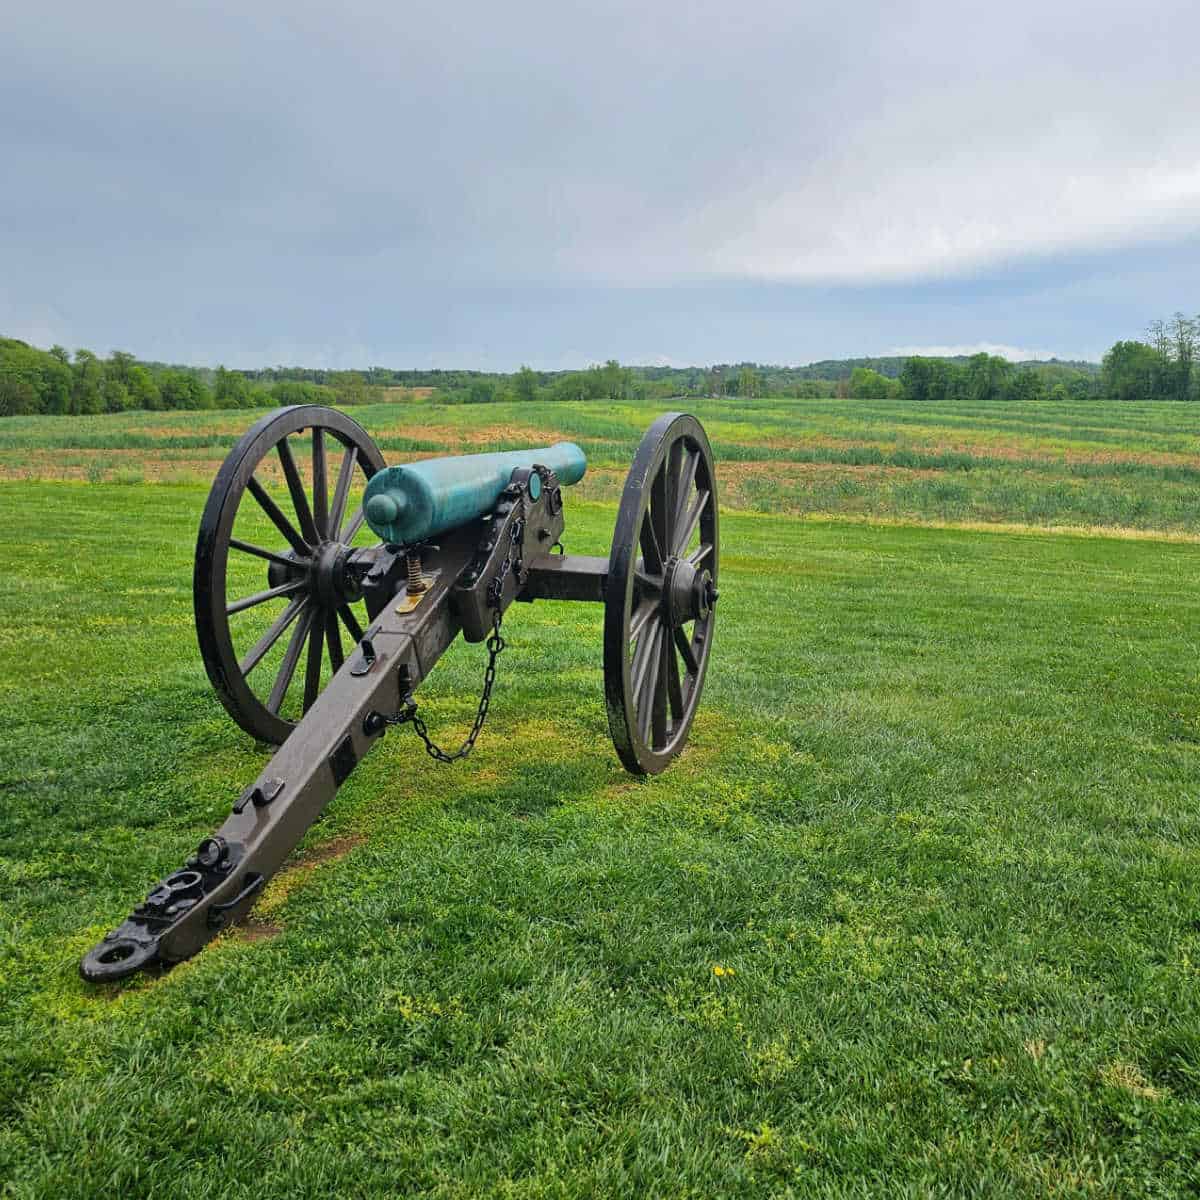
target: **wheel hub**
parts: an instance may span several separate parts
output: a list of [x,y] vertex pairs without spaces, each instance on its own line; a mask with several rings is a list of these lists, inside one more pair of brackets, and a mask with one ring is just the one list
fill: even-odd
[[689,621],[704,619],[710,614],[718,596],[712,576],[708,569],[698,569],[685,558],[672,557],[665,566],[664,576],[663,600],[667,617],[672,627],[676,628]]
[[357,599],[360,593],[356,585],[357,581],[346,568],[351,552],[350,548],[336,542],[326,542],[317,548],[312,563],[311,570],[315,586],[315,592],[323,606],[329,607]]
[[286,567],[281,563],[273,561],[268,564],[267,571],[268,587],[275,588],[299,579],[303,579],[309,569],[310,559],[302,558],[293,550],[279,550],[280,556],[289,560],[291,565]]
[[280,553],[291,562],[288,567],[278,562],[271,562],[267,569],[268,586],[274,588],[296,580],[306,580],[310,592],[324,608],[357,600],[361,594],[357,578],[347,568],[352,548],[333,541],[318,545],[311,556],[302,557],[292,550]]

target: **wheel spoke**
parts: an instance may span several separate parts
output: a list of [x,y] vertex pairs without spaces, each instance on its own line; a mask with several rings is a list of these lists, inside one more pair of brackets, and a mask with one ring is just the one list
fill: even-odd
[[312,431],[313,505],[314,522],[320,539],[328,538],[328,507],[327,464],[323,429],[315,426]]
[[662,642],[665,629],[661,622],[656,624],[650,635],[649,650],[646,656],[643,675],[639,685],[635,689],[637,717],[640,732],[643,740],[650,744],[651,729],[659,672],[659,648]]
[[263,510],[280,532],[301,556],[309,556],[310,548],[295,528],[267,493],[255,476],[251,475],[247,483],[247,488]]
[[659,550],[659,563],[665,562],[665,556],[669,555],[671,546],[668,523],[668,461],[666,459],[651,484],[651,497],[649,509],[649,515],[656,541],[656,546]]
[[664,510],[662,523],[665,545],[673,544],[675,527],[677,523],[676,511],[678,506],[679,489],[681,480],[683,457],[685,446],[683,440],[679,439],[672,443],[668,451],[664,472]]
[[294,509],[299,520],[301,531],[306,541],[311,545],[315,544],[319,541],[307,495],[286,435],[275,447],[281,463]]
[[305,588],[306,580],[294,580],[284,584],[252,595],[236,601],[226,606],[226,615],[230,616],[276,598],[293,594]]
[[346,450],[340,467],[328,521],[329,537],[334,540],[340,540],[339,533],[343,520],[348,497],[352,482],[357,455],[357,448],[349,445]]
[[351,636],[356,643],[362,639],[363,635],[363,631],[353,612],[347,605],[343,604],[338,607],[338,614],[341,618]]
[[681,474],[676,496],[674,528],[678,529],[682,521],[692,489],[700,459],[699,451],[690,454]]
[[631,691],[636,700],[640,695],[651,665],[655,658],[655,647],[663,628],[662,623],[656,621],[640,640],[634,654],[630,669],[631,683]]
[[679,672],[679,666],[675,651],[672,647],[668,646],[665,653],[666,666],[667,686],[672,723],[676,723],[682,718],[684,709],[683,696]]
[[344,662],[344,657],[337,614],[332,609],[327,611],[325,619],[325,631],[328,650],[332,670],[336,673],[342,666]]
[[668,660],[673,661],[674,657],[664,628],[664,632],[658,649],[651,707],[652,711],[651,724],[652,728],[651,743],[652,748],[664,746],[666,741],[668,698]]
[[296,559],[290,559],[282,555],[251,543],[246,542],[239,539],[229,538],[229,547],[288,568],[296,567]]
[[318,610],[310,624],[304,689],[303,712],[307,713],[315,701],[320,689],[320,680],[323,657],[324,635],[324,614]]
[[663,572],[663,557],[659,547],[659,542],[648,511],[643,519],[640,534],[640,541],[646,566],[650,573],[661,576]]
[[705,489],[699,491],[688,513],[673,547],[673,553],[679,555],[685,552],[711,494],[709,490]]
[[281,615],[277,618],[238,665],[243,676],[247,676],[261,661],[295,619],[309,604],[308,596],[301,596],[293,600]]
[[711,552],[713,548],[711,543],[704,543],[691,553],[688,557],[687,561],[693,566],[698,566]]
[[651,599],[644,601],[635,612],[630,622],[629,631],[629,641],[631,645],[639,636],[646,624],[658,611],[659,605],[656,600]]
[[365,510],[360,506],[357,512],[339,536],[338,540],[345,544],[349,544],[362,525],[365,519]]
[[267,703],[268,710],[277,715],[292,679],[302,650],[314,617],[314,609],[310,606],[297,625],[291,636]]
[[674,638],[675,644],[684,661],[688,673],[694,675],[699,672],[699,662],[695,654],[691,641],[683,627],[674,630]]

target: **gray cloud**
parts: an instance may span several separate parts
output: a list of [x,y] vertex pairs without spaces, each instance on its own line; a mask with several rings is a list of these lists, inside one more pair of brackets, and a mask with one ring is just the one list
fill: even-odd
[[[6,176],[0,195],[0,320],[41,338],[112,339],[146,353],[238,359],[265,352],[340,360],[348,352],[390,359],[427,345],[437,358],[496,356],[511,324],[480,316],[499,303],[560,339],[541,354],[629,352],[634,341],[618,312],[662,288],[720,335],[723,290],[757,282],[800,286],[787,302],[803,307],[819,289],[918,286],[1006,271],[1023,263],[1187,240],[1200,232],[1200,140],[1193,66],[1200,9],[1180,2],[950,3],[639,3],[406,6],[361,2],[332,6],[264,0],[252,5],[46,4],[9,13],[0,47],[0,121]],[[586,346],[546,316],[562,288],[599,289]],[[929,329],[912,340],[1046,344],[1044,330]],[[689,356],[690,345],[647,346],[651,355]],[[768,288],[753,303],[779,304],[781,293]]]

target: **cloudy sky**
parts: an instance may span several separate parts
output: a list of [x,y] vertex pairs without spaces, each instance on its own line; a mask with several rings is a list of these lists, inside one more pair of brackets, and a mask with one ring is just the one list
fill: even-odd
[[573,366],[614,356],[628,362],[787,362],[938,347],[1097,357],[1115,338],[1138,335],[1153,316],[1200,309],[1200,6],[1193,0],[899,0],[721,0],[398,4],[392,0],[93,3],[48,1],[7,10],[0,45],[0,334],[176,361],[231,364]]

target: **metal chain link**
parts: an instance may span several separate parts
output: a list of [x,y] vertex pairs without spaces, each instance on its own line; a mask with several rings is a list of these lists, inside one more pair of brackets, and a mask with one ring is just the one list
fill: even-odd
[[488,586],[488,595],[492,609],[492,632],[487,641],[488,658],[481,695],[473,725],[464,742],[454,752],[448,752],[436,744],[429,735],[427,725],[418,713],[416,703],[410,698],[397,715],[385,718],[389,725],[410,724],[423,743],[429,756],[441,763],[449,764],[467,757],[472,751],[486,721],[496,674],[497,661],[507,644],[501,633],[503,616],[502,601],[504,583],[510,572],[515,572],[519,586],[522,567],[522,543],[525,523],[524,518],[518,518],[510,528],[510,548],[496,576]]

